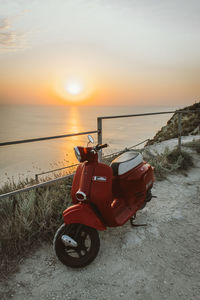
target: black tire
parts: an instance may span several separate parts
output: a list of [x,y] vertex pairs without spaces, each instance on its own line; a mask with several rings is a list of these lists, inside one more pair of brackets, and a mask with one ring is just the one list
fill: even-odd
[[[96,257],[98,253],[100,245],[99,235],[96,229],[80,224],[73,224],[67,225],[63,224],[57,231],[54,237],[54,242],[53,240],[54,248],[55,252],[59,260],[64,264],[68,266],[73,268],[77,268],[84,267],[92,262]],[[66,246],[62,242],[61,238],[64,234],[68,235],[78,243],[78,247]]]

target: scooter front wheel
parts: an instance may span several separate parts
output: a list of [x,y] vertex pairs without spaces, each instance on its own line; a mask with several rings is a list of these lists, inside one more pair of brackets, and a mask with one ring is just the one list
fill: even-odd
[[92,228],[82,224],[70,224],[69,225],[63,224],[57,231],[54,237],[54,242],[53,240],[54,248],[55,252],[59,260],[64,264],[70,267],[75,268],[84,267],[92,262],[96,257],[98,253],[100,245],[99,235],[96,229]]

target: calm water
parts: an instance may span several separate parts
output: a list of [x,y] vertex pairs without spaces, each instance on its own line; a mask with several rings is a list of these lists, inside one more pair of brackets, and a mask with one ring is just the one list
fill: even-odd
[[[128,114],[171,110],[173,108],[161,107],[133,107],[129,106],[125,107],[74,107],[24,106],[0,106],[0,139],[2,142],[16,140],[64,134],[87,131],[96,130],[96,120],[97,116],[102,116]],[[73,152],[73,147],[77,145],[86,145],[87,141],[87,136],[78,136],[61,139],[8,146],[0,147],[0,179],[2,184],[8,177],[15,179],[29,177],[33,176],[37,173],[68,165],[77,162]],[[134,145],[148,138],[152,138],[159,129],[164,125],[171,116],[171,114],[154,116],[131,118],[123,118],[103,121],[103,142],[109,143],[109,147],[103,153],[109,154],[120,149]],[[94,134],[95,142],[98,137]]]

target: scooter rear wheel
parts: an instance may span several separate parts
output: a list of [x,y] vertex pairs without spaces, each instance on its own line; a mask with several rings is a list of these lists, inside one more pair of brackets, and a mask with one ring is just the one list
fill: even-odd
[[[63,224],[57,231],[54,237],[54,249],[59,260],[64,264],[68,266],[73,268],[77,268],[84,267],[92,262],[96,257],[98,253],[100,245],[99,235],[96,229],[86,226],[82,224],[71,224],[69,225]],[[78,245],[76,247],[70,246],[64,244],[61,238],[63,235],[67,235],[76,241]]]

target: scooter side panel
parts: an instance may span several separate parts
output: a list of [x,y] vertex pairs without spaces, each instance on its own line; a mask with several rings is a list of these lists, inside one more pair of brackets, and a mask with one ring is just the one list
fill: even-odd
[[87,226],[92,227],[98,230],[105,230],[106,228],[99,218],[96,215],[92,209],[89,204],[85,203],[78,203],[68,208],[63,212],[64,222],[66,224],[78,223],[83,224]]
[[90,198],[93,203],[98,207],[99,212],[103,218],[106,224],[109,226],[114,223],[112,211],[111,204],[113,200],[112,189],[112,182],[113,176],[112,169],[107,165],[100,163],[98,163],[95,168],[91,186],[90,194]]
[[144,162],[137,167],[122,175],[118,176],[115,177],[113,181],[114,191],[115,197],[119,199],[120,198],[124,198],[126,202],[126,205],[130,207],[130,210],[136,211],[135,212],[143,206],[146,199],[146,195],[147,191],[153,184],[154,178],[153,174],[153,170],[150,165]]

